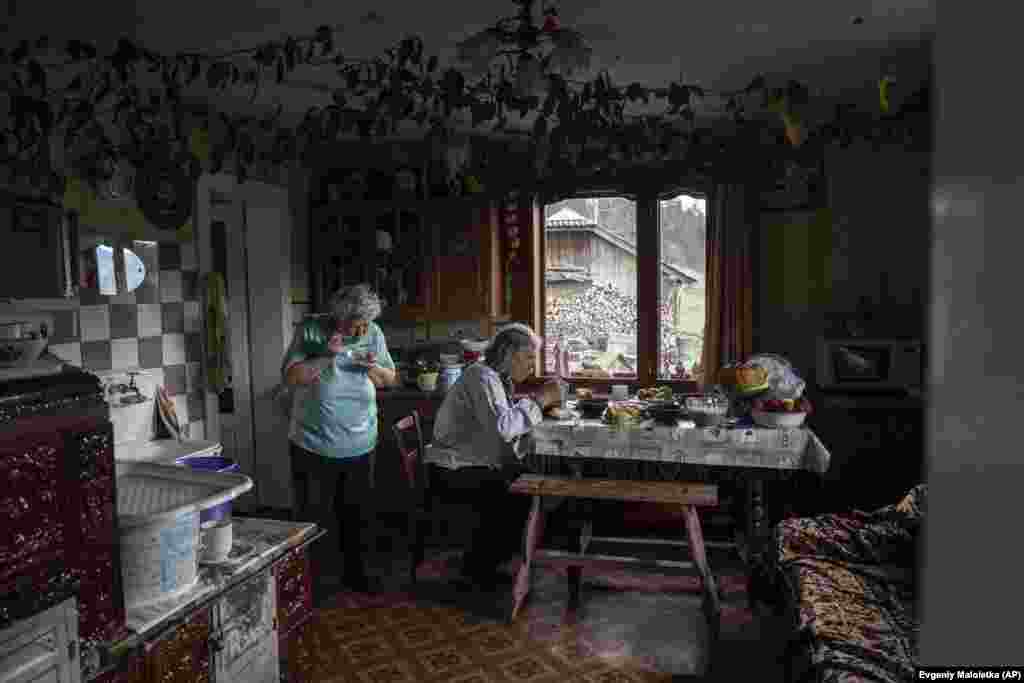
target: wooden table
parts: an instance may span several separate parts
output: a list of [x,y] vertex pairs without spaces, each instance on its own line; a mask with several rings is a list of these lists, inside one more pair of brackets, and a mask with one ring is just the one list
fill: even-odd
[[546,419],[534,428],[535,447],[524,463],[531,471],[548,475],[633,481],[693,481],[713,483],[737,482],[744,492],[745,523],[736,547],[747,558],[759,551],[765,537],[764,482],[805,475],[819,481],[828,470],[831,458],[827,449],[810,429],[722,428],[696,428],[693,422],[682,420],[675,426],[664,426],[650,421],[625,429],[613,428],[599,420],[582,418],[572,412],[570,417],[562,420]]
[[[644,423],[628,428],[612,428],[598,420],[587,420],[575,415],[563,420],[548,419],[533,429],[534,449],[524,462],[535,474],[525,475],[514,483],[511,491],[535,497],[524,535],[524,561],[519,570],[514,591],[513,619],[529,594],[531,569],[537,563],[563,563],[576,570],[569,575],[578,587],[579,567],[652,565],[659,570],[697,568],[703,580],[705,607],[713,640],[717,634],[719,595],[707,558],[696,507],[717,504],[717,479],[741,479],[748,487],[747,535],[738,546],[747,546],[745,557],[751,559],[751,547],[763,535],[760,481],[802,471],[821,475],[828,470],[829,453],[809,429],[698,428],[686,420],[673,427]],[[630,557],[587,554],[588,545],[594,541],[625,543],[634,539],[594,537],[590,522],[585,523],[578,554],[537,549],[543,529],[543,497],[657,502],[682,506],[691,563],[657,561],[647,564]],[[674,541],[655,539],[655,543],[677,545]]]

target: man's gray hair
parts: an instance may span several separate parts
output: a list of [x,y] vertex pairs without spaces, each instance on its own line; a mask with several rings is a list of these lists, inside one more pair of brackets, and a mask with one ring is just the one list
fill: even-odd
[[507,325],[493,338],[485,352],[485,363],[502,375],[508,374],[511,369],[511,361],[513,353],[526,350],[537,350],[542,345],[542,340],[533,329],[523,323],[512,323]]
[[382,308],[379,297],[368,284],[363,283],[342,288],[333,294],[330,300],[330,312],[340,321],[361,320],[372,321],[380,316]]

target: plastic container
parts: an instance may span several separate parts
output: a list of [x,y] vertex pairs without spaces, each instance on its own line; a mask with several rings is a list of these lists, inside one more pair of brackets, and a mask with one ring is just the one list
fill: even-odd
[[156,601],[170,599],[188,591],[194,587],[198,576],[199,514],[195,511],[182,513],[169,520],[163,519],[121,530],[120,539],[121,566],[126,605],[130,610]]
[[[212,455],[202,454],[182,457],[176,460],[176,464],[187,466],[195,470],[224,473],[241,471],[237,461],[218,455]],[[204,525],[209,522],[225,520],[230,517],[232,508],[232,501],[228,501],[202,510],[200,514],[200,524]]]
[[117,509],[121,550],[121,564],[125,601],[129,609],[185,593],[195,585],[197,574],[201,511],[232,500],[252,488],[252,479],[239,473],[203,471],[177,465],[118,461],[116,467]]
[[452,387],[457,382],[461,375],[463,370],[463,365],[446,365],[441,369],[437,384],[437,388],[442,391],[446,391]]

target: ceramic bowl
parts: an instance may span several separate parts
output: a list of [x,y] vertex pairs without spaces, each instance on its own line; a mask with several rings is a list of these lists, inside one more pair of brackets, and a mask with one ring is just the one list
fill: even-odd
[[608,405],[608,399],[604,398],[595,399],[581,399],[577,401],[576,408],[584,418],[593,419],[601,418]]
[[802,426],[808,413],[802,412],[770,412],[760,411],[755,409],[751,411],[751,417],[757,425],[770,428],[797,428]]
[[10,339],[0,340],[0,367],[25,367],[36,361],[47,347],[47,338],[23,339]]
[[435,391],[439,374],[436,372],[431,372],[429,373],[421,373],[417,379],[417,384],[421,390],[428,392]]

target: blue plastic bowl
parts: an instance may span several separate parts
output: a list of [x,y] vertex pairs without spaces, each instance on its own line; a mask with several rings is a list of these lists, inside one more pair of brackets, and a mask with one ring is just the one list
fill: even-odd
[[[238,472],[240,468],[237,462],[229,458],[218,456],[185,456],[175,460],[178,465],[185,465],[196,470],[220,472]],[[207,522],[222,520],[230,515],[232,507],[231,500],[201,511],[200,516],[200,525]]]

